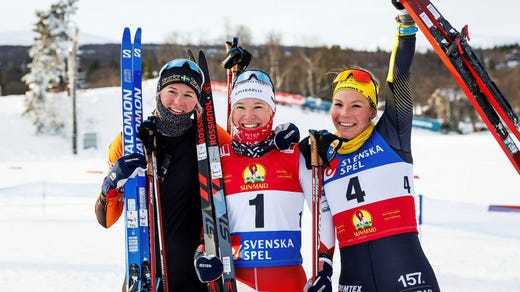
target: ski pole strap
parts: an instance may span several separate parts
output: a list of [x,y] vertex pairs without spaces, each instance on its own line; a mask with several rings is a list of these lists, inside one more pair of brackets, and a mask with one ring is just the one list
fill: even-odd
[[311,166],[322,166],[323,164],[323,160],[319,154],[318,142],[316,136],[314,135],[318,132],[314,130],[309,130],[309,142],[310,146],[311,162]]

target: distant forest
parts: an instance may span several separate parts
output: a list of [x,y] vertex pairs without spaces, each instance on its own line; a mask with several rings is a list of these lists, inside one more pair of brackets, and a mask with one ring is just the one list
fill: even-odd
[[[252,46],[244,45],[254,56],[249,68],[262,69],[271,75],[278,91],[329,99],[332,91],[331,85],[334,74],[344,67],[350,65],[359,65],[372,71],[380,81],[382,96],[388,95],[388,89],[384,81],[388,70],[389,51],[357,51],[336,46],[326,47],[294,47],[282,46],[274,42],[270,44]],[[119,64],[120,44],[106,44],[104,45],[82,45],[79,49],[79,88],[91,88],[113,86],[120,86]],[[488,73],[518,113],[520,106],[520,70],[519,61],[520,51],[519,44],[485,49],[475,49],[476,54],[485,65]],[[166,62],[174,58],[185,57],[188,48],[194,51],[204,50],[208,58],[212,80],[226,82],[226,71],[219,65],[225,54],[225,45],[191,46],[168,44],[159,45],[151,44],[143,44],[143,78],[154,78],[161,66]],[[426,104],[427,99],[439,88],[458,88],[457,84],[434,51],[416,53],[412,68],[414,91],[417,104]],[[23,94],[27,89],[21,78],[28,70],[27,65],[32,61],[28,54],[29,46],[0,46],[0,95]]]

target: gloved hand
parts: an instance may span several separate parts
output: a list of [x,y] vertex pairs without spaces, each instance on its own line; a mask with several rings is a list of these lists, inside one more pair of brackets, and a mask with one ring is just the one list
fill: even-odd
[[194,256],[194,265],[196,273],[199,279],[203,283],[207,283],[212,282],[220,278],[223,273],[223,264],[221,260],[217,257],[213,256],[206,256],[204,250],[204,246],[202,243],[197,249]]
[[149,116],[146,120],[142,122],[138,129],[138,136],[141,141],[142,141],[143,145],[146,149],[152,150],[155,148],[154,141],[154,137],[155,137],[157,133],[157,129],[156,122],[157,117],[153,116]]
[[232,42],[228,41],[226,43],[231,46],[222,62],[222,67],[225,69],[230,69],[236,65],[238,65],[238,71],[241,72],[246,69],[250,62],[252,58],[252,54],[243,48],[238,46],[238,37],[234,37]]
[[285,150],[290,149],[291,145],[299,142],[300,137],[299,130],[295,124],[291,123],[285,123],[277,126],[274,131],[275,135],[274,138],[275,146],[280,150]]
[[[340,147],[343,140],[339,137],[331,133],[326,130],[319,130],[321,131],[313,130],[309,130],[309,134],[314,136],[318,143],[318,155],[323,159],[324,166],[328,166],[330,162],[334,157],[335,153],[328,158],[328,150],[332,142],[338,141],[338,145],[336,147],[335,151]],[[311,169],[311,149],[310,145],[309,136],[307,136],[298,144],[300,151],[305,159],[307,169]]]
[[313,284],[311,279],[309,279],[304,288],[304,291],[309,292],[332,292],[332,284],[331,279],[333,271],[332,264],[332,260],[325,255],[321,255],[319,259],[320,270]]
[[119,188],[123,186],[129,178],[135,177],[139,173],[144,173],[147,167],[146,158],[142,155],[137,153],[133,153],[128,155],[120,157],[116,162],[108,175],[104,178],[102,186],[102,194],[108,198],[116,196]]

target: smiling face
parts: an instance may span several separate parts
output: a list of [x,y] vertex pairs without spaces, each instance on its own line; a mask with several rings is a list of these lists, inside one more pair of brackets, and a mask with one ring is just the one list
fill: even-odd
[[333,124],[342,138],[350,140],[356,137],[366,129],[369,125],[371,120],[375,117],[377,112],[370,104],[367,98],[358,92],[351,90],[343,90],[336,93],[334,96],[330,113]]
[[258,129],[265,126],[270,120],[273,112],[270,106],[265,102],[259,99],[253,98],[243,98],[234,104],[232,112],[232,121],[235,126],[243,128],[249,130],[253,130]]
[[172,83],[163,88],[160,92],[159,97],[162,104],[167,110],[173,114],[183,114],[188,113],[193,111],[197,103],[197,95],[193,89],[187,85],[182,83]]

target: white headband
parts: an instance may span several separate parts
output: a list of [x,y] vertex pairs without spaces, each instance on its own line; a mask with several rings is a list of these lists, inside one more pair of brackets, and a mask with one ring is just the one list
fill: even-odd
[[252,98],[259,99],[265,102],[272,108],[273,112],[275,111],[275,99],[272,87],[268,84],[260,81],[250,79],[236,83],[232,90],[230,100],[231,98],[231,107],[233,108],[234,104],[240,100],[246,98]]

